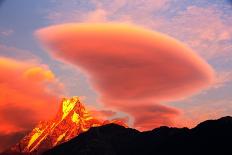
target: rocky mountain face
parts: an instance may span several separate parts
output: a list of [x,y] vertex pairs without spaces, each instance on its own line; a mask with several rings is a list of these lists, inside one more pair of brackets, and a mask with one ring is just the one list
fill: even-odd
[[81,155],[152,155],[150,154],[159,155],[168,155],[172,154],[177,155],[207,155],[211,154],[224,155],[232,155],[231,143],[232,145],[232,117],[224,117],[218,120],[211,120],[201,123],[193,129],[183,128],[176,128],[162,127],[152,130],[153,131],[140,132],[134,129],[128,128],[114,124],[110,124],[98,127],[91,128],[90,130],[86,132],[81,134],[75,138],[52,149],[44,153],[43,155],[72,155],[76,154]]
[[88,130],[92,127],[96,127],[104,125],[110,123],[115,123],[127,127],[123,122],[117,120],[109,121],[103,121],[92,117],[88,110],[84,106],[80,101],[78,97],[74,97],[70,99],[63,99],[62,103],[58,112],[56,116],[53,120],[49,121],[45,121],[41,122],[27,135],[18,143],[5,152],[5,154],[40,154],[46,150],[50,149],[57,145],[70,140],[71,139]]

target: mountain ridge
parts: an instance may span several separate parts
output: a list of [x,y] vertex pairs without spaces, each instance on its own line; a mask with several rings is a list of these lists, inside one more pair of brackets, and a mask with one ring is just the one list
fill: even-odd
[[154,154],[159,155],[170,154],[174,152],[176,154],[192,154],[187,150],[191,150],[195,154],[205,154],[218,152],[220,154],[223,152],[229,152],[229,144],[232,144],[232,116],[226,116],[216,120],[207,120],[198,124],[197,126],[191,129],[186,127],[182,128],[162,126],[149,131],[145,131],[141,132],[135,129],[129,127],[124,123],[119,120],[105,120],[95,117],[91,111],[87,110],[79,98],[75,96],[69,99],[65,97],[61,102],[59,110],[54,118],[48,121],[40,122],[34,129],[15,145],[0,155],[58,155],[62,154],[69,155],[78,154],[89,155],[93,154],[100,155],[105,154],[109,155],[140,154]]
[[[132,154],[134,155],[145,154],[167,155],[171,154],[186,155],[186,154],[190,155],[213,154],[228,155],[232,154],[231,146],[232,142],[232,116],[227,116],[216,120],[207,120],[200,123],[195,127],[190,129],[185,127],[181,128],[162,126],[149,131],[145,131],[141,132],[135,129],[131,128],[126,128],[122,126],[114,124],[107,124],[102,126],[96,127],[92,127],[86,132],[80,134],[67,142],[60,144],[49,150],[43,153],[43,155],[61,155],[59,154],[70,155],[76,154],[83,155],[125,155]],[[29,155],[29,153],[13,153],[5,152],[0,155]]]
[[91,155],[93,154],[98,155],[105,154],[109,155],[148,154],[164,155],[169,154],[178,154],[182,155],[186,154],[190,155],[195,154],[215,154],[226,155],[232,154],[232,150],[230,149],[232,142],[232,116],[227,116],[216,120],[208,120],[201,123],[195,127],[191,129],[185,128],[179,128],[167,127],[163,126],[150,131],[140,132],[137,130],[130,128],[125,128],[114,124],[110,124],[98,127],[91,128],[90,130],[86,132],[81,134],[73,139],[67,142],[57,146],[52,149],[47,151],[42,155],[56,155],[60,154],[71,155],[75,154],[84,155]]

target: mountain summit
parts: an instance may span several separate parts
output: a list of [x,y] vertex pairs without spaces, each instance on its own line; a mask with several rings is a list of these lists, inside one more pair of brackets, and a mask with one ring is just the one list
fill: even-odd
[[33,130],[18,143],[15,146],[11,147],[10,152],[31,153],[39,154],[57,145],[67,141],[88,130],[92,127],[95,127],[107,124],[112,123],[118,124],[127,127],[123,122],[117,120],[109,121],[103,121],[99,119],[94,118],[90,113],[80,101],[78,97],[73,97],[69,99],[64,98],[58,112],[56,116],[53,120],[40,122]]

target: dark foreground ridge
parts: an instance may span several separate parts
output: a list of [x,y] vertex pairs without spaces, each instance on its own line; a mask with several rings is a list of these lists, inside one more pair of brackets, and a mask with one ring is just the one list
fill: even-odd
[[193,129],[183,128],[176,128],[162,127],[152,130],[153,131],[140,132],[134,129],[126,128],[118,125],[112,124],[94,128],[92,128],[87,132],[82,134],[77,137],[46,152],[42,155],[76,155],[74,154],[83,155],[137,155],[135,154],[144,155],[149,155],[153,154],[158,155],[168,155],[172,154],[179,155],[207,155],[211,154],[226,155],[232,155],[232,117],[227,116],[217,120],[209,120],[201,123]]
[[[213,154],[222,155],[232,155],[232,117],[228,116],[215,120],[209,120],[201,123],[193,129],[183,128],[175,128],[163,127],[157,128],[151,131],[141,132],[134,129],[128,128],[118,125],[114,124],[110,124],[98,127],[92,128],[88,131],[79,135],[73,139],[65,143],[61,144],[46,152],[42,155],[154,155],[209,155]],[[4,153],[4,155],[15,155],[13,154],[8,154]]]

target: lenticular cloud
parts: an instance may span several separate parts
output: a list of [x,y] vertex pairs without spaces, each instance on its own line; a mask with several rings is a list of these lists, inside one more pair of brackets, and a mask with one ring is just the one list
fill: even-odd
[[[170,37],[160,33],[131,25],[119,24],[114,23],[100,24],[87,23],[79,24],[72,23],[72,24],[57,25],[41,29],[36,32],[37,36],[43,44],[54,57],[60,60],[74,64],[88,75],[90,84],[92,84],[93,88],[99,93],[101,98],[105,105],[119,109],[122,109],[135,106],[146,106],[153,105],[159,101],[167,101],[180,99],[197,92],[202,89],[207,87],[213,80],[213,70],[208,64],[191,50],[180,42]],[[134,112],[129,113],[133,116]]]

